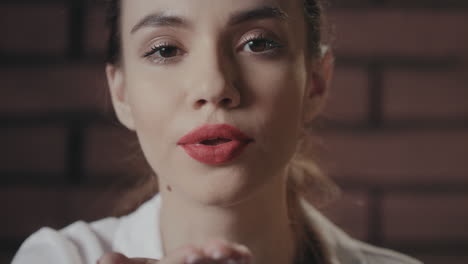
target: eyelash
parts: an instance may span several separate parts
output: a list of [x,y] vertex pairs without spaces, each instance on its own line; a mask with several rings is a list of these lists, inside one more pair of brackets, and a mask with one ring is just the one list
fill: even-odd
[[265,54],[267,54],[271,55],[279,51],[279,49],[283,48],[284,46],[277,42],[266,37],[263,33],[261,33],[254,35],[250,35],[242,40],[242,44],[243,43],[241,46],[242,49],[248,44],[253,41],[257,41],[261,40],[262,41],[266,41],[268,45],[271,45],[271,48],[261,52],[254,52],[254,53],[267,55]]
[[[171,45],[167,42],[163,42],[165,43],[159,43],[152,46],[149,51],[145,52],[145,53],[143,56],[144,58],[151,59],[152,55],[153,55],[158,52],[165,48],[175,48],[179,50],[180,50],[177,46],[173,45]],[[165,58],[160,56],[156,56],[158,57],[154,60],[151,60],[154,62],[159,64],[163,64],[167,62],[168,61],[175,59],[173,58]]]
[[[275,41],[265,37],[263,33],[254,35],[250,35],[242,40],[242,45],[240,45],[240,51],[248,44],[253,41],[266,41],[270,48],[265,51],[259,52],[251,52],[261,56],[272,56],[278,53],[280,49],[285,47],[279,43]],[[180,52],[181,49],[174,45],[169,44],[167,41],[163,43],[159,43],[152,46],[149,51],[144,53],[143,58],[149,59],[151,61],[158,64],[166,64],[178,59],[177,56],[167,58],[160,56],[156,56],[155,60],[151,57],[158,52],[159,52],[165,48],[174,48],[178,50],[175,52]]]

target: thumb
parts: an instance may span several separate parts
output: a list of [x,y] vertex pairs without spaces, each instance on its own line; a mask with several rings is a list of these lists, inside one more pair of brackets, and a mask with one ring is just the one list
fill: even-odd
[[125,264],[158,264],[159,262],[160,261],[155,259],[139,258],[133,258],[129,259],[129,262],[125,262]]
[[159,261],[154,259],[138,258],[128,258],[124,255],[120,253],[114,252],[110,252],[105,254],[97,261],[97,264],[155,264],[159,263]]

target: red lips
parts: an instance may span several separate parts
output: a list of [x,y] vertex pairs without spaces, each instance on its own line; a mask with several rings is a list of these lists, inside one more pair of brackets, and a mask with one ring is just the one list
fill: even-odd
[[249,137],[233,126],[226,124],[209,124],[200,127],[190,132],[179,140],[177,144],[182,146],[187,154],[194,159],[200,162],[211,165],[219,165],[233,160],[240,155],[247,145],[253,141],[253,139]]

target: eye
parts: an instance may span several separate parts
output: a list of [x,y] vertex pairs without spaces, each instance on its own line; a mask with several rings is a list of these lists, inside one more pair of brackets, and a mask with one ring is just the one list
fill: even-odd
[[272,41],[265,39],[255,39],[257,40],[252,40],[245,44],[244,47],[243,51],[254,52],[256,53],[263,52],[279,47],[279,45]]
[[244,43],[241,48],[242,51],[250,52],[255,53],[261,53],[270,52],[278,48],[282,47],[283,46],[275,41],[274,41],[263,36],[263,34],[257,34],[259,35],[254,35],[246,38],[242,43]]
[[168,61],[166,60],[171,60],[183,54],[182,50],[180,49],[176,46],[165,43],[161,43],[163,44],[159,44],[152,46],[150,50],[143,55],[143,57],[148,58],[155,62],[162,63]]

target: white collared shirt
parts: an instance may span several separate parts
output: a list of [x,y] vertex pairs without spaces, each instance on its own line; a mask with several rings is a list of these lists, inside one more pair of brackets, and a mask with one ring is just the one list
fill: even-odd
[[[131,258],[136,257],[159,259],[163,258],[162,242],[159,227],[159,215],[161,203],[161,197],[158,193],[132,213],[122,217],[110,217],[97,221],[89,223],[78,221],[60,230],[56,230],[46,227],[42,228],[27,238],[14,257],[12,264],[40,264],[44,263],[51,264],[94,264],[104,254],[111,251],[119,252]],[[331,264],[421,264],[421,262],[394,251],[375,247],[351,238],[327,219],[311,205],[303,201],[302,205],[309,221],[313,222],[322,237],[325,246],[331,253]]]

